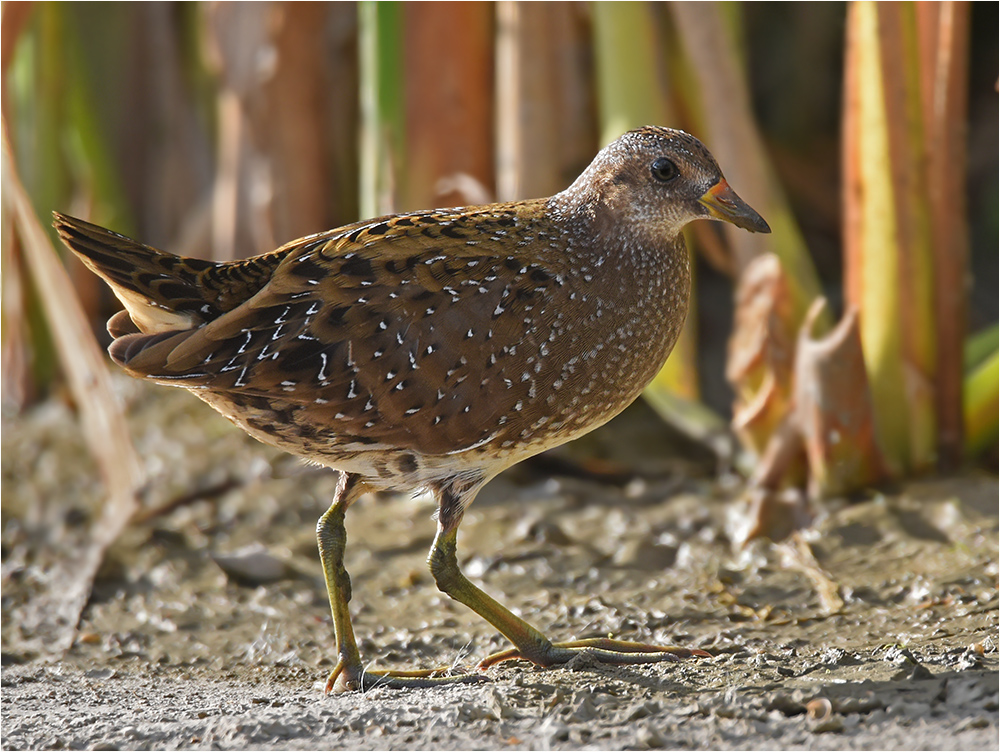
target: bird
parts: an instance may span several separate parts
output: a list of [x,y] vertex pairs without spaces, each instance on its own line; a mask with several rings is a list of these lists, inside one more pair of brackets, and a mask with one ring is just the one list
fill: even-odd
[[[317,541],[330,604],[337,660],[326,684],[326,693],[360,690],[377,685],[406,688],[487,681],[486,668],[519,658],[543,667],[565,664],[581,653],[610,664],[639,664],[709,655],[705,651],[604,637],[554,642],[467,579],[457,563],[457,532],[465,512],[480,489],[503,469],[596,429],[632,403],[663,365],[680,333],[689,306],[690,268],[682,230],[691,221],[714,218],[758,234],[771,232],[763,218],[733,191],[707,147],[686,132],[656,125],[628,131],[601,150],[570,187],[548,198],[386,215],[301,238],[263,255],[219,263],[165,253],[85,221],[54,212],[54,227],[67,246],[110,286],[125,307],[108,320],[110,358],[133,377],[189,390],[256,439],[340,472],[333,501],[317,523]],[[386,490],[431,492],[437,501],[437,526],[427,562],[438,589],[480,615],[513,644],[463,674],[437,668],[404,671],[366,668],[359,653],[350,614],[351,579],[344,565],[346,511],[362,494]]]

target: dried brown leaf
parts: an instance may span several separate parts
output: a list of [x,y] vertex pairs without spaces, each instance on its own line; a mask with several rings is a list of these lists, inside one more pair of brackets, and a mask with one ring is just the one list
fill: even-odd
[[817,497],[843,494],[877,482],[886,475],[885,464],[876,439],[874,410],[862,350],[857,311],[851,308],[831,332],[819,339],[813,338],[816,322],[825,307],[825,299],[821,298],[814,302],[801,329],[796,351],[794,400],[796,422],[808,457],[811,495]]

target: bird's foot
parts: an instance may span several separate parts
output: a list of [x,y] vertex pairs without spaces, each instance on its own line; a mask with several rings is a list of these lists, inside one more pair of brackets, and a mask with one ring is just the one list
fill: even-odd
[[680,660],[693,657],[711,657],[711,653],[698,649],[692,649],[674,646],[665,646],[606,638],[590,638],[551,644],[527,655],[517,647],[495,653],[482,660],[477,667],[481,670],[504,661],[522,659],[544,666],[558,665],[567,663],[578,655],[585,654],[601,662],[617,665],[629,665]]
[[488,677],[481,674],[451,674],[451,667],[440,667],[431,669],[411,670],[364,669],[360,664],[352,665],[341,660],[330,674],[325,689],[325,694],[337,694],[353,691],[366,691],[379,687],[388,687],[397,689],[434,687],[449,684],[469,684],[489,681]]

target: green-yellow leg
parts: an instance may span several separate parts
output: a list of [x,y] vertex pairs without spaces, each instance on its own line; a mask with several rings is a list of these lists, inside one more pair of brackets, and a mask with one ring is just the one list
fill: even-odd
[[449,669],[445,667],[435,669],[408,671],[366,670],[362,663],[353,630],[349,609],[349,603],[352,595],[350,577],[344,565],[344,553],[346,545],[346,529],[344,523],[346,509],[366,490],[357,477],[342,472],[335,497],[330,507],[321,517],[317,526],[317,538],[331,610],[337,645],[338,662],[328,679],[325,689],[326,693],[372,688],[376,686],[404,687],[423,687],[456,682],[467,683],[483,681],[484,677],[477,675],[445,676]]
[[553,643],[534,627],[514,614],[469,581],[459,569],[456,551],[456,540],[459,515],[445,515],[443,505],[437,534],[432,549],[429,562],[438,587],[452,598],[464,604],[484,618],[516,646],[489,656],[479,663],[479,668],[483,669],[506,660],[523,659],[545,666],[567,663],[575,656],[584,653],[600,661],[618,665],[673,661],[694,656],[710,657],[709,653],[701,650],[670,646],[663,646],[604,638],[599,638]]

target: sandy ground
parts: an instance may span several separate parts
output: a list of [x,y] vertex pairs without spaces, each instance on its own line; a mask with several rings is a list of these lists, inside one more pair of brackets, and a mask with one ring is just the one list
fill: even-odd
[[[606,635],[702,648],[714,657],[623,669],[596,664],[583,657],[557,670],[510,662],[489,670],[481,684],[401,691],[376,686],[362,693],[325,697],[321,690],[332,664],[331,628],[313,530],[333,491],[334,476],[255,444],[184,393],[123,382],[136,441],[153,481],[145,504],[167,510],[131,527],[109,553],[70,651],[52,656],[59,627],[39,619],[34,606],[60,589],[55,562],[87,542],[103,493],[70,411],[54,401],[3,425],[3,748],[8,749],[285,749],[632,749],[637,748],[998,749],[998,477],[973,471],[954,478],[928,480],[823,507],[813,530],[796,544],[759,541],[737,551],[731,542],[742,517],[738,483],[716,479],[704,457],[666,448],[664,429],[641,408],[633,408],[584,444],[496,479],[471,508],[458,541],[461,564],[472,579],[556,639]],[[434,530],[429,499],[389,496],[363,499],[348,514],[348,567],[354,579],[355,625],[364,659],[382,667],[454,666],[472,669],[478,659],[506,645],[487,623],[437,591],[423,564]],[[595,456],[614,464],[598,478],[552,472]]]

